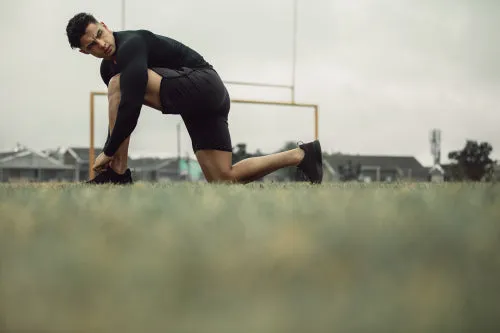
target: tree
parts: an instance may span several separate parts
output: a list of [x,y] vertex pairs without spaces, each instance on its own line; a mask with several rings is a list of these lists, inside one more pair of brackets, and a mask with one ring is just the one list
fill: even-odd
[[246,151],[247,145],[244,143],[240,143],[238,144],[237,144],[233,151],[232,159],[232,163],[234,164],[242,160],[248,158],[253,156]]
[[484,177],[488,177],[491,173],[493,169],[493,160],[491,160],[489,156],[494,148],[487,142],[478,143],[477,141],[467,140],[463,149],[458,151],[453,151],[448,154],[449,160],[454,160],[457,162],[452,166],[455,177],[474,181],[481,181]]

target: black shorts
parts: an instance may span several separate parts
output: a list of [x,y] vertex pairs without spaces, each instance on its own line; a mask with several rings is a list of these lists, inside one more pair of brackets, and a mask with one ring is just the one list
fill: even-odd
[[152,68],[152,70],[162,76],[160,96],[164,114],[179,114],[183,120],[191,139],[194,152],[205,149],[227,151],[232,152],[231,140],[228,126],[228,115],[230,108],[230,99],[229,94],[220,77],[214,69],[197,69],[183,68],[179,70],[164,68]]

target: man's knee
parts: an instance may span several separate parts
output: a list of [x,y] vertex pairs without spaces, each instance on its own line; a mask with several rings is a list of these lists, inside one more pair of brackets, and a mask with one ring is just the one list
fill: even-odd
[[214,183],[220,182],[229,183],[234,182],[236,181],[234,173],[232,169],[226,169],[222,170],[218,170],[215,175],[212,175],[211,180],[210,178],[209,182]]

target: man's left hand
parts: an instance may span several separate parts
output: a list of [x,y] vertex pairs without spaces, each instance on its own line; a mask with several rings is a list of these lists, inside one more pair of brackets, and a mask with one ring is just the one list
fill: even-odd
[[103,171],[109,167],[108,163],[109,165],[110,161],[111,163],[112,157],[107,156],[102,152],[96,159],[93,166],[93,170],[99,173]]

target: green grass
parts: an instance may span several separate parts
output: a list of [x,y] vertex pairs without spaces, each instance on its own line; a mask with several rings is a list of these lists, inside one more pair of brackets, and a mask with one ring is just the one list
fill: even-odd
[[393,185],[327,184],[320,186],[301,184],[256,184],[231,186],[199,184],[137,184],[132,187],[88,187],[81,185],[0,185],[0,333],[21,330],[56,332],[199,332],[234,333],[301,332],[500,332],[500,186],[484,184],[403,184]]

